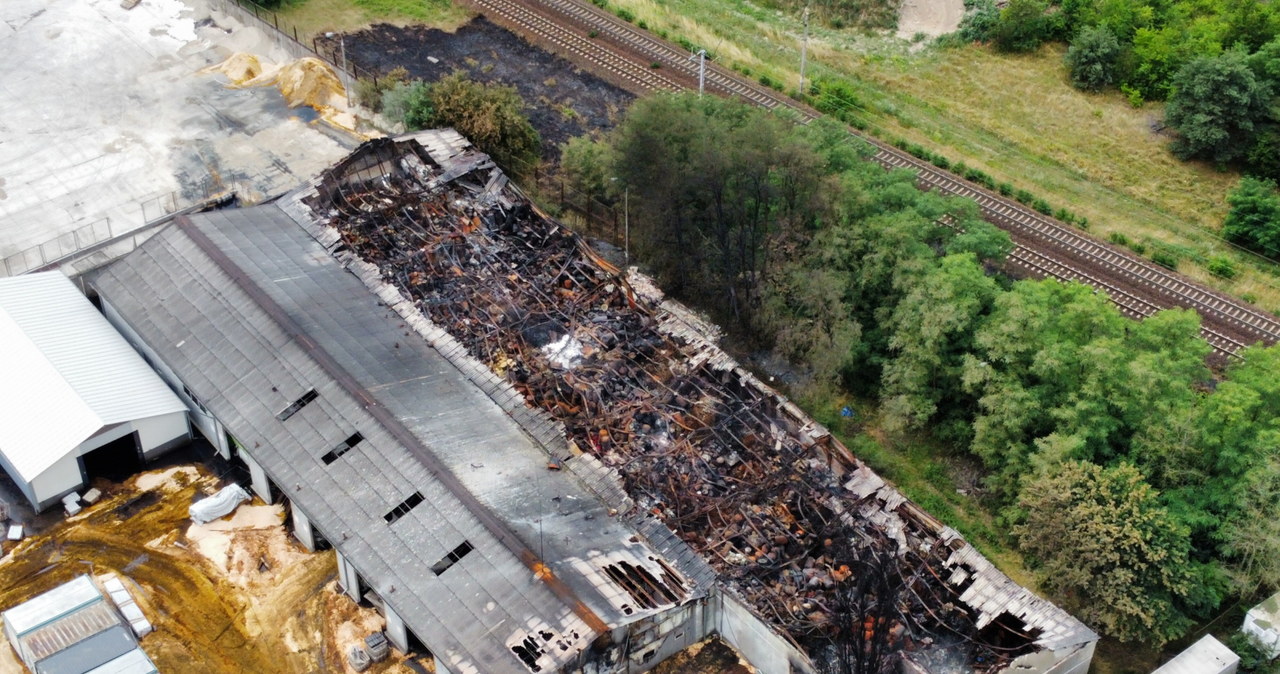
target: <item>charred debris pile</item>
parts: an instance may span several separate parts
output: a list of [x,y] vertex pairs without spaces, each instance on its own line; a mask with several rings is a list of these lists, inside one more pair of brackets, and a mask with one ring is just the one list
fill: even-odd
[[[1018,655],[1036,650],[1036,631],[1007,613],[985,619],[959,597],[978,574],[947,563],[966,543],[885,484],[800,410],[736,365],[706,337],[709,329],[634,273],[629,279],[596,255],[577,236],[533,208],[482,155],[461,155],[441,170],[416,143],[384,141],[336,167],[321,180],[309,206],[322,225],[337,228],[342,247],[381,270],[382,277],[523,394],[528,404],[546,411],[564,425],[572,444],[618,472],[637,509],[656,514],[715,568],[724,583],[816,659],[873,658],[888,671],[903,657],[921,664],[943,657],[979,672],[997,672]],[[549,470],[567,457],[549,457]]]

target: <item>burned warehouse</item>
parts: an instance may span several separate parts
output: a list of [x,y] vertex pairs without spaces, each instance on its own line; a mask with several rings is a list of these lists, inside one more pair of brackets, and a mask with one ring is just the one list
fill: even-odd
[[1008,579],[959,535],[898,493],[796,406],[741,367],[716,345],[716,331],[637,273],[617,270],[523,196],[491,161],[449,130],[371,141],[308,186],[256,207],[183,216],[128,256],[88,279],[108,316],[188,405],[194,425],[225,455],[247,463],[255,492],[266,501],[287,500],[293,529],[306,547],[333,546],[344,592],[381,608],[397,648],[429,650],[441,672],[642,672],[689,645],[717,633],[763,673],[811,671],[834,662],[856,662],[857,671],[1085,673],[1098,636],[1070,615]]

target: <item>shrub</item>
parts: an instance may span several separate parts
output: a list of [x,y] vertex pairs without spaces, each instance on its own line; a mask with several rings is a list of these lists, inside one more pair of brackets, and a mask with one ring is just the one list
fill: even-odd
[[1239,273],[1232,260],[1225,256],[1213,256],[1208,261],[1207,268],[1210,273],[1216,276],[1226,279],[1232,279]]
[[1118,232],[1113,232],[1108,235],[1108,239],[1111,243],[1122,246],[1128,246],[1131,242],[1125,234]]
[[966,2],[967,12],[963,18],[956,34],[962,42],[984,42],[991,38],[1000,19],[1000,11],[992,0],[979,0],[971,4]]
[[1071,44],[1065,58],[1073,85],[1078,88],[1087,91],[1098,91],[1111,86],[1115,81],[1117,67],[1121,53],[1121,45],[1115,35],[1105,24],[1084,29]]
[[1146,246],[1139,242],[1134,242],[1129,245],[1130,250],[1139,255],[1145,254],[1146,250]]
[[991,36],[997,48],[1007,52],[1030,52],[1036,50],[1046,38],[1048,26],[1045,17],[1045,5],[1038,0],[1011,0],[1007,7],[1000,12],[999,19]]
[[1157,264],[1172,270],[1177,270],[1178,259],[1173,253],[1163,250],[1159,250],[1152,253],[1151,260]]
[[625,21],[629,23],[634,22],[635,16],[633,12],[628,9],[624,8],[618,8],[615,13],[620,18]]
[[1006,197],[1013,195],[1014,191],[1014,186],[1008,183],[1002,182],[997,185],[997,188],[1000,194]]
[[360,104],[376,112],[382,112],[383,108],[382,100],[385,93],[398,85],[408,81],[408,71],[403,67],[398,67],[393,69],[380,78],[375,80],[366,78],[358,78],[356,84],[356,97]]

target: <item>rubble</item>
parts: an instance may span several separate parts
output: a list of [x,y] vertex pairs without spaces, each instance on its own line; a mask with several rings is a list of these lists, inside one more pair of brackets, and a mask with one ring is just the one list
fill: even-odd
[[[1000,588],[1001,604],[987,612],[962,598],[994,569],[961,539],[880,479],[815,421],[739,366],[715,345],[716,331],[681,305],[665,300],[649,280],[635,272],[625,275],[592,252],[577,236],[543,214],[509,184],[483,154],[463,153],[439,168],[416,141],[372,141],[320,180],[306,204],[322,226],[337,228],[333,253],[351,264],[374,264],[382,277],[538,409],[562,424],[572,455],[549,457],[548,467],[559,468],[582,452],[619,475],[630,499],[620,516],[656,515],[705,558],[728,586],[816,659],[833,640],[856,636],[891,653],[886,661],[934,662],[945,654],[977,672],[998,672],[1020,655],[1039,650],[1042,629],[1008,611],[1031,615],[1031,600],[1048,605],[1012,583]],[[850,592],[878,559],[889,559],[881,586],[855,624],[847,623]],[[968,553],[982,562],[959,564],[956,560]],[[1009,597],[1030,597],[1011,609]],[[1055,620],[1070,617],[1050,605]]]

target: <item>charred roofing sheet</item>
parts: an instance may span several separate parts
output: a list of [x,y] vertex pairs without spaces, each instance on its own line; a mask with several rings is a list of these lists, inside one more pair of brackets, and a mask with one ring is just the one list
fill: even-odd
[[[282,211],[271,206],[209,213],[163,231],[126,258],[94,277],[101,294],[229,429],[295,503],[454,672],[527,672],[510,648],[533,630],[549,630],[568,647],[562,651],[551,643],[539,664],[562,663],[595,636],[580,617],[535,574],[449,485],[450,472],[561,578],[593,611],[611,625],[631,620],[599,567],[608,562],[648,554],[648,548],[630,541],[633,532],[609,517],[603,505],[570,476],[546,470],[547,455],[487,396],[409,328]],[[408,448],[376,412],[389,413],[424,444],[438,465]],[[466,540],[475,550],[438,576],[430,568]],[[417,491],[425,500],[392,524],[383,517]],[[329,464],[321,458],[357,430],[364,439]],[[319,395],[283,422],[276,416],[311,388]]]

